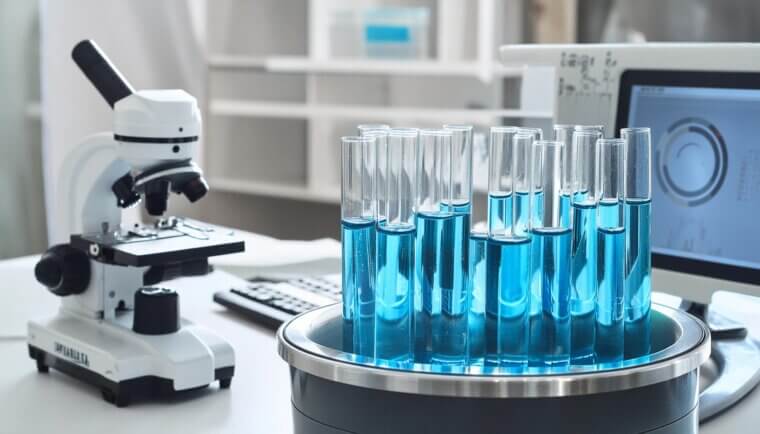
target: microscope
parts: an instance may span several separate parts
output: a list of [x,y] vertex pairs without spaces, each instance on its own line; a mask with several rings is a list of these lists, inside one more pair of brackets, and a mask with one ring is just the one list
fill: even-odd
[[[194,203],[209,191],[201,169],[191,160],[201,134],[201,115],[195,98],[182,90],[134,90],[92,40],[79,41],[71,53],[74,61],[114,111],[113,132],[95,134],[85,139],[65,160],[56,192],[60,209],[68,211],[60,218],[72,234],[68,243],[51,246],[35,266],[36,279],[62,300],[60,310],[53,318],[28,323],[28,350],[39,372],[48,372],[50,367],[99,387],[105,400],[121,408],[136,400],[201,388],[218,380],[220,388],[229,388],[234,372],[234,348],[210,331],[181,318],[178,293],[160,283],[177,277],[204,275],[210,271],[208,257],[244,251],[244,242],[232,230],[178,217],[163,217],[170,193],[181,194]],[[155,223],[122,225],[122,210],[142,202]]]

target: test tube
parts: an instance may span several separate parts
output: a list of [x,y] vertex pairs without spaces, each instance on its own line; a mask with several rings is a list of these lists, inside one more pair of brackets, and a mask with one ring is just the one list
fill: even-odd
[[[533,219],[532,223],[532,227],[540,225],[541,215],[543,208],[542,204],[543,198],[543,191],[541,185],[541,179],[538,177],[531,177],[532,181],[534,184],[533,193],[530,195],[535,205],[531,209]],[[518,129],[517,134],[527,135],[531,136],[531,149],[533,144],[543,139],[543,130],[540,128],[522,127]],[[539,162],[535,157],[533,167],[530,168],[532,172],[537,172],[539,169]],[[523,209],[527,209],[527,207],[522,207]],[[533,261],[535,265],[538,262]]]
[[581,132],[591,132],[595,131],[599,133],[603,138],[604,134],[604,125],[575,125],[574,127],[574,131]]
[[[530,319],[529,364],[538,366],[553,367],[567,366],[570,359],[570,315],[569,311],[570,293],[570,263],[571,229],[560,219],[560,186],[564,169],[561,158],[563,143],[555,141],[539,141],[534,143],[533,150],[536,171],[533,176],[538,177],[543,197],[541,201],[537,200],[535,193],[531,194],[532,206],[538,206],[542,208],[538,225],[534,225],[531,230],[532,238],[533,260],[538,261],[537,271],[531,284]],[[532,188],[536,189],[536,182],[531,182]]]
[[[375,146],[375,163],[377,168],[386,167],[386,163],[385,159],[387,154],[386,148],[390,126],[386,124],[381,124],[361,124],[357,126],[358,135],[363,137],[372,136],[376,137]],[[385,191],[379,187],[385,184],[385,175],[384,171],[376,170],[374,183],[376,190],[375,195],[376,205],[377,209],[384,208],[385,204],[385,199],[384,197]]]
[[574,173],[572,164],[574,159],[572,142],[574,129],[574,125],[563,125],[559,124],[554,126],[554,140],[564,144],[562,158],[564,167],[568,169],[563,172],[560,190],[561,188],[560,215],[565,225],[571,226],[571,200],[570,196],[572,188],[571,185],[572,181],[571,178]]
[[415,183],[418,129],[389,129],[387,133],[387,144],[385,148],[384,165],[378,166],[378,179],[385,180],[377,187],[378,194],[385,198],[384,205],[377,208],[377,269],[375,314],[375,359],[402,364],[413,362],[412,302],[414,293],[414,250],[415,228],[414,209],[416,198],[414,194]]
[[599,198],[599,149],[597,141],[602,135],[596,130],[574,132],[572,142],[573,152],[571,186],[571,202],[573,218],[572,230],[573,234],[571,250],[571,363],[579,365],[595,363],[595,319],[597,288],[597,209]]
[[543,131],[541,128],[531,127],[519,127],[517,133],[528,134],[532,135],[534,143],[536,141],[543,140]]
[[483,366],[485,362],[486,350],[486,245],[488,234],[488,225],[485,221],[472,225],[469,238],[467,293],[469,307],[468,326],[468,366]]
[[621,130],[621,138],[626,142],[626,199],[625,212],[627,232],[626,249],[625,329],[625,348],[626,358],[639,357],[649,354],[651,337],[650,321],[651,289],[650,204],[651,206],[651,134],[649,128],[627,128]]
[[374,177],[375,173],[376,140],[374,136],[361,137],[342,137],[341,225],[342,229],[342,291],[344,324],[343,337],[344,351],[374,358],[375,262],[376,252],[375,195]]
[[503,231],[507,224],[512,224],[513,192],[511,179],[512,173],[511,161],[512,157],[513,138],[517,132],[517,127],[499,126],[490,128],[489,160],[488,223],[488,231]]
[[468,214],[468,226],[469,224],[469,215],[471,211],[472,182],[472,158],[473,126],[469,125],[455,124],[444,124],[443,129],[452,133],[451,183],[451,203],[454,207],[454,212]]
[[618,363],[623,360],[624,350],[624,316],[623,304],[625,277],[625,225],[624,218],[625,186],[625,167],[624,154],[625,142],[621,139],[599,139],[600,157],[600,184],[601,189],[597,215],[597,234],[598,262],[597,275],[598,286],[596,311],[596,340],[595,344],[596,362],[601,365]]
[[[528,365],[528,312],[530,292],[531,264],[530,210],[521,215],[512,202],[518,194],[529,197],[531,181],[531,165],[530,150],[532,134],[515,134],[515,129],[492,129],[489,166],[489,205],[489,213],[496,211],[502,213],[495,224],[490,225],[486,253],[486,302],[487,324],[494,324],[488,328],[486,364],[494,364],[510,370],[520,370]],[[506,198],[506,206],[497,198]]]
[[486,221],[471,224],[468,246],[468,276],[467,283],[468,287],[467,294],[469,307],[468,326],[468,365],[480,367],[485,366],[486,352],[486,341],[488,336],[495,336],[495,327],[487,329],[491,324],[487,325],[486,310],[486,247],[490,217],[490,203],[487,203]]
[[467,358],[468,307],[467,302],[467,273],[469,221],[470,215],[469,179],[463,179],[471,170],[462,168],[465,162],[471,163],[471,148],[461,143],[453,144],[454,134],[451,129],[420,129],[417,165],[417,233],[415,249],[418,283],[415,289],[415,351],[418,362],[428,360],[441,365],[463,365]]

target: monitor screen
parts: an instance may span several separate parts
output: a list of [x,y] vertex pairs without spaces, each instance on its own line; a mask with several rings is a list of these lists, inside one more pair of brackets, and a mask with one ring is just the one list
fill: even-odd
[[647,71],[640,73],[640,80],[630,73],[621,89],[621,107],[625,107],[626,113],[618,112],[618,126],[650,127],[652,132],[652,210],[651,239],[654,265],[675,270],[760,284],[760,232],[760,180],[760,89],[756,78],[751,86],[742,86],[745,80],[719,73],[696,73]]

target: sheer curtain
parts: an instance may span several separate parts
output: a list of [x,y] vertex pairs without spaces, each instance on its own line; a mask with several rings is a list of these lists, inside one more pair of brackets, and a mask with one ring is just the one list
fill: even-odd
[[0,259],[37,252],[44,248],[46,240],[45,219],[43,201],[41,163],[40,120],[38,115],[39,87],[39,36],[37,3],[32,1],[0,0],[0,94],[2,98],[0,105]]

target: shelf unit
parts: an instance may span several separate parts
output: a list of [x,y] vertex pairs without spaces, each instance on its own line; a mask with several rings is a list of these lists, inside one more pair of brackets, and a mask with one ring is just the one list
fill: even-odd
[[[354,134],[356,124],[366,122],[386,122],[396,125],[433,126],[448,122],[471,123],[481,127],[504,123],[505,119],[519,123],[529,119],[551,119],[551,110],[522,110],[514,83],[522,77],[522,68],[502,68],[496,59],[498,45],[509,42],[520,42],[523,0],[363,0],[309,0],[305,2],[282,2],[275,0],[224,0],[214,2],[214,9],[209,8],[207,74],[208,87],[205,98],[207,125],[204,162],[211,187],[223,191],[339,204],[340,169],[339,136]],[[405,60],[331,57],[328,30],[332,11],[343,8],[399,4],[430,7],[432,54],[429,59]]]

